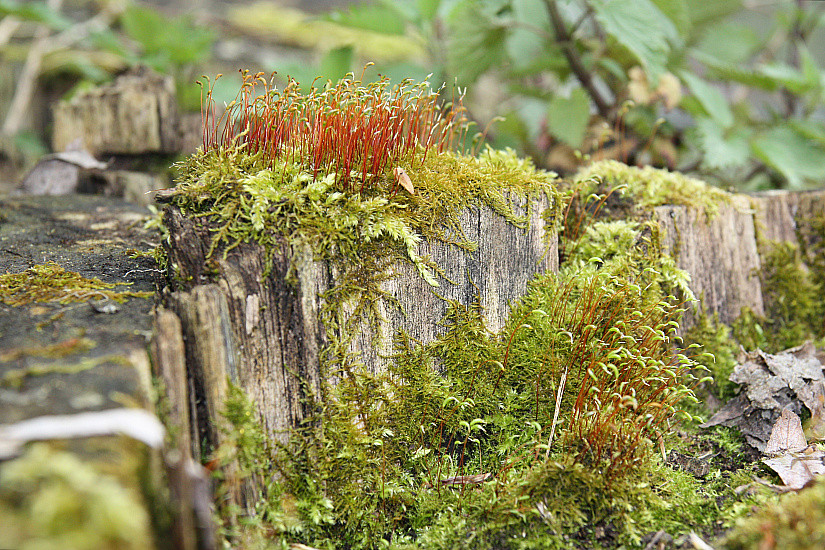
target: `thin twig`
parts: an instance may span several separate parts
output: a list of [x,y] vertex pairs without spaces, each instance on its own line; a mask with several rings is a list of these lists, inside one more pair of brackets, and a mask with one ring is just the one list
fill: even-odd
[[574,74],[588,93],[595,104],[600,115],[610,122],[613,118],[613,109],[596,87],[591,74],[584,65],[576,49],[573,41],[560,14],[555,0],[543,0],[548,11],[557,41]]

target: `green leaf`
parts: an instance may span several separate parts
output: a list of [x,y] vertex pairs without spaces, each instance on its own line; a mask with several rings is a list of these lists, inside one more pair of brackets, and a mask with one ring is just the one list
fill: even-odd
[[72,26],[73,22],[58,11],[51,8],[43,1],[32,2],[28,1],[22,3],[11,0],[0,0],[0,17],[13,16],[19,19],[44,24],[54,30],[62,31]]
[[352,69],[354,46],[345,46],[339,48],[333,49],[328,52],[321,61],[319,69],[320,75],[323,79],[328,79],[335,83],[347,74]]
[[403,35],[405,31],[405,21],[403,16],[394,5],[386,3],[364,3],[352,4],[344,11],[336,10],[326,15],[326,19],[333,21],[344,26],[392,35]]
[[692,22],[688,10],[687,0],[651,0],[661,12],[671,20],[675,27],[680,37],[686,37],[691,29]]
[[169,18],[165,17],[155,10],[131,4],[121,16],[121,23],[126,33],[142,45],[146,58],[142,61],[148,61],[157,69],[163,70],[172,68],[168,65],[181,65],[195,63],[209,57],[214,39],[214,34],[211,30],[194,25],[188,17]]
[[550,102],[547,111],[547,125],[551,133],[572,147],[577,148],[581,147],[590,117],[590,99],[585,90],[581,88],[574,88],[571,93],[569,98],[565,98],[559,95],[555,95]]
[[696,131],[700,147],[703,153],[702,166],[710,170],[741,167],[746,165],[750,157],[749,134],[745,129],[736,128],[726,133],[723,127],[712,118],[701,118],[696,121]]
[[721,92],[706,81],[687,71],[681,71],[680,77],[701,105],[707,114],[717,122],[722,128],[727,128],[731,127],[734,121],[734,117],[727,100]]
[[808,119],[804,119],[802,120],[793,120],[789,121],[790,126],[797,132],[807,138],[815,141],[825,147],[825,123],[815,121]]
[[679,43],[679,36],[672,21],[667,17],[649,0],[594,0],[591,4],[594,8],[596,17],[607,33],[634,55],[643,65],[653,84],[657,83],[659,75],[664,72],[668,56],[671,50],[669,42]]
[[737,82],[745,85],[763,89],[767,91],[775,91],[779,85],[775,79],[759,71],[748,68],[743,68],[739,65],[722,61],[697,50],[691,50],[692,57],[701,62],[708,68],[710,76],[720,80]]
[[762,41],[753,28],[743,23],[735,21],[727,21],[706,28],[696,46],[697,49],[717,60],[727,63],[737,64],[746,62],[753,53],[763,46]]
[[514,0],[512,4],[512,13],[516,24],[507,37],[506,47],[510,63],[517,69],[524,69],[534,63],[535,58],[541,56],[548,46],[546,37],[537,32],[536,28],[546,28],[549,24],[549,18],[543,2],[536,0]]
[[740,11],[742,4],[742,0],[686,0],[687,10],[693,26],[696,27],[708,25],[720,21],[733,14]]
[[507,23],[499,16],[499,11],[507,6],[498,2],[485,2],[478,0],[466,0],[459,3],[451,13],[449,19],[450,27],[449,56],[451,69],[458,79],[461,85],[471,84],[482,74],[495,67],[502,66],[505,59],[505,43],[508,33]]
[[418,11],[422,20],[427,21],[432,21],[437,13],[441,5],[441,0],[418,0],[417,3]]
[[751,144],[754,155],[778,172],[787,179],[789,187],[793,189],[802,188],[807,180],[822,181],[825,177],[825,149],[813,142],[804,135],[796,131],[790,126],[780,126],[771,129],[757,136]]

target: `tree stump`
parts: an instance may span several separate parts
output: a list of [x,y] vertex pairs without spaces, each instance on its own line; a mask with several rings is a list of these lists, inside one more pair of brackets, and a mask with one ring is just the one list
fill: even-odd
[[[764,314],[762,291],[759,279],[760,259],[757,247],[753,210],[747,196],[733,195],[729,205],[720,205],[718,213],[709,217],[702,209],[683,206],[661,206],[655,208],[654,217],[664,231],[663,245],[675,259],[678,267],[688,272],[691,277],[691,287],[705,312],[709,314],[718,314],[721,322],[729,324],[738,317],[743,307],[748,307],[756,314]],[[695,311],[688,310],[682,323],[683,330],[695,324]]]
[[[286,442],[290,429],[313,417],[325,376],[320,370],[320,355],[330,340],[321,318],[324,293],[336,285],[336,275],[328,263],[314,260],[310,250],[290,247],[285,240],[275,254],[270,277],[262,278],[265,269],[263,248],[255,243],[244,243],[223,256],[220,250],[206,258],[213,236],[206,224],[185,217],[175,208],[167,208],[164,221],[169,229],[168,261],[177,267],[181,287],[169,296],[168,305],[181,319],[190,374],[194,380],[201,423],[219,422],[223,379],[227,377],[244,389],[258,405],[264,426],[277,438]],[[472,252],[439,242],[422,242],[417,253],[428,254],[444,271],[437,288],[430,287],[410,263],[393,265],[393,277],[382,283],[382,289],[399,303],[400,309],[382,306],[383,317],[375,332],[363,326],[350,345],[368,372],[385,371],[395,332],[401,328],[424,343],[435,339],[449,299],[468,306],[477,299],[485,310],[487,323],[493,331],[503,326],[508,313],[508,304],[526,292],[527,283],[535,274],[558,268],[556,233],[546,234],[540,208],[534,208],[529,231],[518,229],[485,207],[464,211],[460,222],[467,238],[478,242],[478,249]],[[200,432],[210,443],[220,435]],[[295,269],[295,278],[288,277],[290,268]]]

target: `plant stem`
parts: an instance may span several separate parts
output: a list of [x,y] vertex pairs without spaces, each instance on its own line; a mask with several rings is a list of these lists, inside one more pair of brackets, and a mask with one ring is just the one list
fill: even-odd
[[600,115],[607,121],[613,121],[613,108],[604,98],[596,87],[591,75],[584,65],[576,49],[573,41],[565,26],[564,22],[560,14],[555,0],[544,0],[553,28],[557,42],[569,64],[572,71],[588,93],[595,104]]

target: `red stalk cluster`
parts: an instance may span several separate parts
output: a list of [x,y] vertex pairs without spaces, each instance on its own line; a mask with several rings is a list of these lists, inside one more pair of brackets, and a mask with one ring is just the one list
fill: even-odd
[[318,88],[313,85],[308,93],[303,94],[297,82],[291,78],[284,89],[278,90],[273,77],[266,81],[263,73],[252,74],[244,70],[241,91],[221,115],[217,117],[212,96],[214,84],[207,87],[202,109],[204,151],[242,145],[251,153],[261,153],[265,158],[304,165],[316,178],[320,174],[335,173],[337,182],[343,190],[354,191],[357,180],[361,192],[398,165],[411,165],[417,156],[422,162],[430,151],[441,152],[465,145],[468,120],[460,97],[453,103],[442,105],[439,92],[431,91],[427,82],[415,84],[408,80],[392,87],[386,77],[365,86],[351,74],[337,83]]

